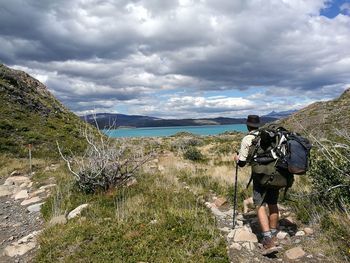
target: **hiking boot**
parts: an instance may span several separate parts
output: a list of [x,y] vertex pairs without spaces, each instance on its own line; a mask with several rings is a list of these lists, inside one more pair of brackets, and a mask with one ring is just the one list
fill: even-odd
[[276,252],[278,252],[279,248],[280,247],[277,247],[273,239],[273,238],[268,237],[264,237],[262,241],[262,253],[263,255],[267,255]]

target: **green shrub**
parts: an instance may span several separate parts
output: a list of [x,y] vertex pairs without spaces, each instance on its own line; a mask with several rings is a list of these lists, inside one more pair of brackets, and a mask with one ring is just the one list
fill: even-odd
[[203,161],[205,160],[204,156],[197,148],[193,147],[189,147],[184,153],[184,158],[192,161],[199,162]]

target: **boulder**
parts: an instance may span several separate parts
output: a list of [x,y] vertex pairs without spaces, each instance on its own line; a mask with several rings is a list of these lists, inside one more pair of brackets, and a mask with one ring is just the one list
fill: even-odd
[[69,220],[78,216],[81,214],[82,210],[86,208],[87,206],[88,208],[88,204],[83,204],[79,206],[73,210],[68,214],[67,219]]
[[293,260],[301,258],[306,254],[304,250],[303,251],[302,247],[298,246],[299,247],[295,247],[286,251],[285,254],[288,259]]

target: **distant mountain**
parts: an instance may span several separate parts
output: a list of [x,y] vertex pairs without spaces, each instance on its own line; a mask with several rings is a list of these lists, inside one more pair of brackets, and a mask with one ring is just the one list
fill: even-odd
[[326,138],[332,140],[341,138],[337,135],[338,131],[346,132],[349,137],[350,127],[350,87],[338,98],[328,101],[314,103],[308,106],[286,118],[276,122],[287,128],[303,134],[312,134],[315,138],[320,139]]
[[[100,113],[95,115],[91,115],[81,116],[81,119],[86,121],[91,124],[97,126],[101,129],[104,128],[108,128],[112,126],[121,127],[161,127],[184,126],[192,126],[213,125],[236,124],[244,124],[246,120],[245,118],[227,118],[223,117],[213,118],[189,119],[163,119],[154,117],[134,115],[115,114],[107,113]],[[262,117],[261,120],[264,124],[265,123],[277,120],[276,118],[270,117]]]
[[289,116],[294,113],[298,111],[299,110],[289,110],[285,111],[281,111],[279,112],[273,111],[264,116],[266,117],[270,117],[278,119],[284,118]]
[[73,150],[80,148],[83,144],[84,140],[80,135],[80,129],[84,124],[78,117],[63,106],[49,91],[44,85],[23,71],[14,70],[0,64],[0,152],[14,154],[19,156],[23,156],[28,153],[27,145],[32,143],[34,158],[40,154],[43,156],[53,156],[57,155],[56,139],[61,145]]

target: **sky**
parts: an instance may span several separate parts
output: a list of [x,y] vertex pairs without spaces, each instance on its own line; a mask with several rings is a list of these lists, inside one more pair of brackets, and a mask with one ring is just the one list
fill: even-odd
[[44,83],[62,103],[77,114],[108,112],[169,118],[244,117],[248,114],[264,115],[272,111],[299,109],[316,101],[334,99],[350,86],[350,1],[296,0],[96,0],[58,0],[54,1],[36,0],[0,0],[0,63],[25,71]]

